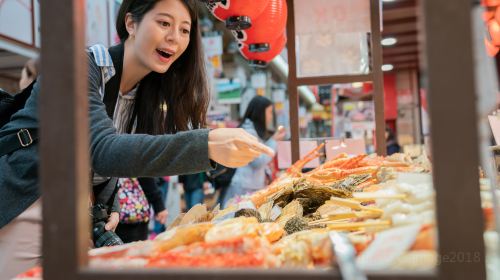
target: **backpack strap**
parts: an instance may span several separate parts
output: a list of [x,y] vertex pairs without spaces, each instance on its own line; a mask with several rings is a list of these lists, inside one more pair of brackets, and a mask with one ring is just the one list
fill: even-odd
[[[123,67],[124,47],[123,43],[109,48],[108,47],[108,52],[110,55],[112,60],[115,73],[106,83],[104,87],[105,90],[103,98],[103,102],[105,105],[108,116],[112,120],[118,97]],[[117,177],[112,177],[101,186],[93,186],[94,197],[102,203],[108,206],[112,210],[118,187],[117,185],[118,179]]]
[[4,155],[9,154],[19,149],[24,148],[30,146],[38,140],[38,136],[37,129],[22,129],[12,134],[6,135],[0,139],[0,157]]
[[[38,129],[34,128],[22,128],[17,131],[10,134],[4,136],[0,138],[0,157],[4,155],[9,154],[19,149],[27,147],[38,141]],[[12,114],[13,114],[23,108],[27,100],[30,96],[32,92],[36,79],[31,84],[13,97],[13,106],[14,106]]]
[[[123,66],[124,44],[119,44],[108,49],[114,65],[116,73],[106,84],[104,98],[104,102],[106,105],[106,110],[109,117],[112,118],[116,104],[118,95]],[[0,156],[11,153],[19,149],[30,146],[38,140],[38,129],[29,128],[31,129],[23,128],[16,132],[5,136],[0,139]],[[29,97],[36,81],[35,79],[29,86],[13,97],[13,101],[15,108],[15,112],[23,108],[26,101]]]
[[124,45],[120,44],[107,49],[110,55],[115,69],[115,75],[106,83],[105,87],[105,91],[104,95],[103,100],[106,106],[106,110],[109,117],[113,118],[114,111],[116,106],[118,96],[123,67]]

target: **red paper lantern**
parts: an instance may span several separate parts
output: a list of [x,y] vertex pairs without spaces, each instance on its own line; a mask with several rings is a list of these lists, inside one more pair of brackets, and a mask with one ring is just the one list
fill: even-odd
[[234,30],[233,34],[239,42],[248,45],[250,51],[255,52],[267,51],[269,48],[269,43],[280,37],[285,29],[287,21],[287,7],[286,0],[270,0],[264,12],[255,20],[250,28],[243,30]]
[[269,0],[222,0],[218,2],[214,2],[209,0],[205,2],[208,8],[215,17],[220,20],[225,22],[227,28],[232,30],[245,29],[249,28],[252,24],[253,20],[260,16],[268,4]]
[[282,35],[276,39],[276,40],[269,44],[269,50],[262,52],[254,52],[250,51],[249,46],[240,42],[240,52],[244,58],[248,60],[250,65],[258,67],[264,67],[275,57],[281,53],[286,44],[286,34],[282,31]]

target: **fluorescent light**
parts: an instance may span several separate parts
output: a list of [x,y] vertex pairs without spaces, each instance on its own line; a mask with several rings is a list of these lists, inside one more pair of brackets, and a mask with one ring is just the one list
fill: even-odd
[[359,88],[363,87],[363,83],[361,82],[355,82],[351,84],[352,88]]
[[391,46],[397,43],[397,39],[392,37],[390,37],[382,39],[381,44],[384,46]]
[[394,2],[397,0],[383,0],[383,2]]
[[390,71],[394,69],[394,66],[391,64],[383,64],[385,65],[381,65],[383,66],[381,67],[383,71]]

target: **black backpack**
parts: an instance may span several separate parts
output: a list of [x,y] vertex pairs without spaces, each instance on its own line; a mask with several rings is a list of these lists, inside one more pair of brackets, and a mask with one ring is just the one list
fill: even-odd
[[[119,44],[119,45],[109,48],[109,52],[112,58],[114,64],[116,73],[107,83],[104,97],[104,101],[112,100],[110,102],[106,102],[106,110],[109,116],[112,118],[119,90],[119,85],[121,77],[123,60],[123,55],[124,49],[123,44]],[[1,89],[0,90],[0,129],[9,122],[13,114],[14,114],[25,106],[27,100],[30,96],[36,80],[27,87],[17,94],[13,95]],[[2,146],[0,146],[0,156],[10,153],[18,149],[30,146],[38,140],[38,133],[37,129],[31,128],[24,128],[15,132],[11,135],[7,135],[8,139],[2,142]]]
[[1,89],[0,90],[0,128],[9,122],[12,115],[24,107],[27,100],[31,94],[35,80],[30,85],[17,94],[13,95]]

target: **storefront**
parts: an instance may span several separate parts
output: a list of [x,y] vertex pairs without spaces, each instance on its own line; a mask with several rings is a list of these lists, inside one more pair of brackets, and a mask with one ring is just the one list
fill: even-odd
[[[419,36],[423,38],[421,65],[412,65],[406,72],[384,77],[381,20],[381,0],[359,0],[360,6],[350,6],[344,1],[312,1],[288,0],[287,39],[288,74],[283,77],[278,65],[271,63],[272,73],[255,71],[250,81],[256,93],[270,87],[266,81],[286,78],[286,88],[273,88],[273,99],[284,104],[277,106],[276,116],[285,115],[289,122],[290,141],[278,149],[278,157],[289,162],[281,176],[265,189],[243,198],[224,210],[192,209],[159,239],[116,249],[95,249],[88,252],[88,147],[86,82],[80,79],[87,71],[84,61],[82,1],[68,1],[64,7],[56,0],[44,0],[42,7],[42,71],[52,87],[42,86],[43,100],[41,109],[40,175],[43,198],[43,279],[52,279],[394,279],[494,279],[498,278],[499,248],[494,215],[496,175],[486,164],[493,156],[484,154],[485,135],[479,134],[481,121],[489,114],[481,100],[491,100],[477,69],[491,72],[475,62],[488,60],[477,49],[477,16],[481,10],[466,0],[412,1],[410,12],[418,8]],[[326,37],[307,43],[311,36],[323,36],[332,26],[322,27],[321,23],[338,21],[337,17],[312,19],[308,12],[327,17],[329,12],[343,19],[348,18],[355,9],[359,25],[347,24],[339,28],[365,34],[362,40],[347,35],[341,44],[359,46],[359,55],[344,64],[343,73],[330,64],[326,67],[313,61],[334,61],[336,53],[323,53],[319,42],[338,50],[342,46],[330,46]],[[422,148],[415,156],[402,154],[386,157],[386,124],[399,119],[401,112],[415,116],[396,124],[410,139],[408,144],[423,144],[423,138],[420,114],[420,91],[425,91],[430,103],[426,106],[430,121],[430,161]],[[217,32],[206,38],[212,48],[211,63],[218,78],[215,87],[220,94],[210,117],[221,122],[229,115],[235,115],[233,103],[244,104],[243,80],[221,79],[218,67],[224,63]],[[310,119],[301,120],[300,105],[306,102],[308,94],[316,94],[315,105],[304,104],[311,115]],[[339,135],[334,133],[341,126],[336,120],[339,116],[350,120]],[[393,108],[398,99],[407,98],[406,107]],[[367,142],[378,155],[365,156]],[[371,98],[366,100],[349,97],[370,93]],[[367,85],[353,88],[352,83],[368,83],[372,89],[366,89]],[[67,40],[66,48],[58,48],[62,36]],[[477,166],[483,166],[487,175],[479,175]],[[301,122],[308,129],[301,138]],[[346,131],[357,135],[349,140]],[[341,7],[347,14],[338,14]],[[362,152],[355,153],[357,144]],[[299,89],[307,85],[306,93]],[[346,100],[339,102],[341,94]]]

